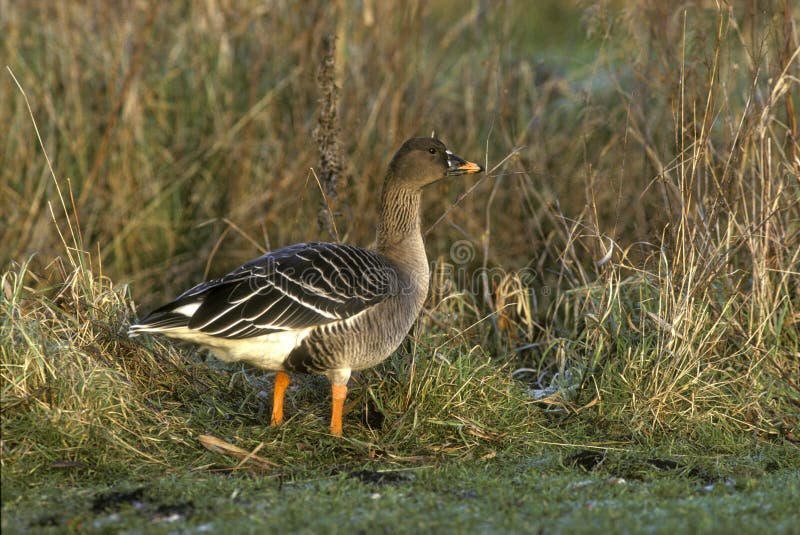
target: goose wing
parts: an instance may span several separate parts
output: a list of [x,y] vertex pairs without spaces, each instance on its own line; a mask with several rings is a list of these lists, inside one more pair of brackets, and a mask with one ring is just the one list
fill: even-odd
[[198,285],[181,294],[176,300],[155,310],[137,325],[131,328],[132,333],[139,331],[165,331],[178,328],[187,328],[223,338],[245,338],[286,330],[302,329],[349,318],[402,291],[399,271],[388,259],[376,252],[347,245],[327,243],[300,243],[271,252],[243,265],[227,275]]

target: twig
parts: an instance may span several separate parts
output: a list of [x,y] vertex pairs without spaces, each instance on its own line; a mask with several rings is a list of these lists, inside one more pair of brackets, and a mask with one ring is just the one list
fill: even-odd
[[335,83],[335,66],[336,36],[328,34],[322,39],[323,55],[317,78],[318,86],[320,93],[320,110],[318,124],[313,133],[313,137],[318,146],[320,154],[319,176],[315,175],[322,191],[323,197],[318,213],[318,222],[320,229],[326,229],[329,235],[337,241],[340,241],[334,220],[338,203],[338,187],[344,167],[338,136],[338,89]]

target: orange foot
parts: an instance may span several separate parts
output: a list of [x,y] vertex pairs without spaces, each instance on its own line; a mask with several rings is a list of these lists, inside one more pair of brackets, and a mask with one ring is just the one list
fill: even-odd
[[287,388],[290,383],[290,377],[284,372],[279,371],[276,375],[275,380],[273,400],[273,406],[271,420],[271,425],[276,426],[283,423],[283,414],[284,396]]
[[347,392],[347,386],[333,384],[331,388],[332,390],[332,403],[331,428],[331,434],[338,437],[342,437],[342,421],[343,407]]

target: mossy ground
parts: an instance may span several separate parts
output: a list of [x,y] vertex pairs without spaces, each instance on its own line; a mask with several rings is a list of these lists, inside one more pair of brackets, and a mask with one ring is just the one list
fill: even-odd
[[472,458],[410,463],[389,463],[356,458],[345,445],[328,467],[281,471],[279,475],[233,471],[147,471],[103,478],[76,467],[53,468],[31,480],[3,480],[3,530],[7,533],[115,532],[154,533],[374,532],[476,532],[606,533],[623,532],[682,533],[796,533],[798,519],[796,505],[800,497],[800,476],[797,452],[763,445],[746,457],[693,455],[671,463],[651,457],[652,452],[601,455],[602,461],[582,450],[546,447],[500,453],[489,459]]

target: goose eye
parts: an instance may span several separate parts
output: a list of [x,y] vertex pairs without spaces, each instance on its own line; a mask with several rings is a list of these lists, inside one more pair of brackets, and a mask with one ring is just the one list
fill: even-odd
[[436,152],[437,152],[435,148],[430,148],[429,147],[428,152],[432,154],[436,154]]

